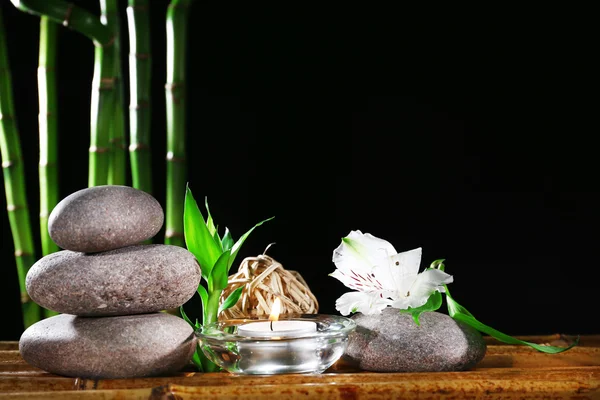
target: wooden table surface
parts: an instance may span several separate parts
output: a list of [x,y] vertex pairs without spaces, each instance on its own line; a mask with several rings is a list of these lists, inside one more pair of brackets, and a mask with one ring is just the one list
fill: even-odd
[[[314,375],[239,376],[226,373],[203,373],[183,372],[176,376],[138,379],[96,380],[63,377],[47,373],[25,363],[20,357],[17,342],[0,342],[0,398],[35,399],[249,399],[257,398],[282,399],[384,399],[392,398],[413,399],[466,399],[470,398],[509,399],[515,398],[538,399],[568,398],[585,399],[600,399],[600,335],[582,336],[580,345],[564,353],[553,355],[543,354],[522,346],[503,345],[487,337],[488,347],[486,357],[474,370],[463,372],[418,373],[371,373],[354,370],[340,361],[324,374]],[[563,345],[573,338],[560,335],[522,337],[533,342]]]

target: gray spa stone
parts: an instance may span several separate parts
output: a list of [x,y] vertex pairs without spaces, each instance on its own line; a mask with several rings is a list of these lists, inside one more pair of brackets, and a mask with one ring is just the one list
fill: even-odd
[[64,249],[83,252],[97,252],[115,249],[139,243],[155,236],[162,226],[164,219],[163,211],[158,201],[148,194],[140,190],[124,186],[99,186],[78,191],[68,196],[58,203],[49,216],[48,228],[50,237],[59,246]]
[[51,254],[41,259],[32,266],[26,277],[26,288],[29,295],[34,301],[44,307],[62,313],[84,316],[109,316],[148,313],[178,307],[186,302],[195,294],[201,278],[201,268],[192,253],[180,247],[165,245],[137,245],[106,252],[90,254],[75,252],[66,250]]
[[349,336],[349,342],[345,355],[346,359],[364,370],[383,372],[422,372],[455,371],[470,369],[483,359],[486,351],[486,344],[479,332],[467,325],[456,321],[446,315],[435,312],[426,312],[420,315],[420,326],[416,325],[410,314],[401,314],[397,309],[385,308],[381,315],[369,315],[357,314],[351,318],[357,323],[357,329]]
[[64,314],[45,319],[31,326],[22,334],[19,344],[19,351],[24,360],[34,366],[55,374],[74,377],[95,378],[129,378],[170,374],[178,371],[188,364],[195,350],[195,340],[191,326],[182,319],[166,313],[155,313],[142,315],[98,318],[78,317]]

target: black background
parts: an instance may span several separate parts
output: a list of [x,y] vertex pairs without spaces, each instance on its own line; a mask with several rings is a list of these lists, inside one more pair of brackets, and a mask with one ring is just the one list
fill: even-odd
[[[246,243],[238,259],[259,254],[271,242],[278,243],[268,252],[287,268],[300,271],[318,297],[322,313],[335,313],[334,302],[346,289],[328,274],[333,271],[332,251],[350,230],[359,229],[390,241],[398,251],[424,247],[423,266],[438,258],[447,259],[447,271],[454,275],[453,296],[483,322],[511,334],[592,333],[595,328],[598,273],[596,244],[598,236],[597,150],[591,138],[598,133],[596,92],[591,87],[591,27],[584,19],[585,9],[571,15],[566,10],[433,9],[422,12],[386,9],[265,9],[255,14],[242,9],[212,10],[199,3],[190,10],[187,148],[190,186],[197,198],[209,197],[212,213],[221,227],[228,226],[236,238],[261,219],[274,215],[276,219],[257,229]],[[94,50],[88,38],[62,28],[59,37],[60,198],[87,185],[87,149],[89,145],[89,102]],[[8,40],[16,108],[27,171],[27,188],[32,217],[38,214],[36,73],[39,18],[19,12],[6,0],[1,0]],[[156,0],[152,2],[153,78],[153,140],[155,197],[164,205],[165,161],[164,68],[165,52],[164,17],[168,1]],[[2,212],[0,340],[17,340],[22,330],[13,246],[6,212]],[[198,308],[195,299],[188,308]]]

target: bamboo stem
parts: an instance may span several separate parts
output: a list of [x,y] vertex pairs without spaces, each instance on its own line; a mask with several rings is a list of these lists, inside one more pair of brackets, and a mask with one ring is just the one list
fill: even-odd
[[101,16],[101,22],[109,28],[115,36],[114,54],[114,103],[114,113],[112,125],[110,129],[109,141],[110,145],[109,160],[108,183],[112,185],[125,185],[126,181],[126,133],[123,105],[124,101],[123,96],[123,86],[121,66],[120,45],[121,38],[119,13],[117,0],[100,0]]
[[131,144],[129,148],[133,186],[148,193],[152,193],[152,179],[150,141],[150,129],[151,125],[150,112],[151,60],[149,5],[149,0],[129,0],[127,11],[129,31],[129,46],[130,50],[129,61],[130,93],[130,140]]
[[165,86],[166,92],[167,122],[167,175],[166,224],[165,243],[175,245],[184,246],[183,231],[183,213],[186,177],[186,169],[185,136],[186,132],[185,83],[187,30],[189,10],[192,0],[172,0],[168,8],[167,15],[167,81]]
[[94,41],[96,46],[110,47],[113,41],[113,34],[108,28],[104,26],[96,16],[89,12],[77,6],[62,0],[11,0],[14,6],[20,10],[29,13],[40,16],[46,16],[50,19],[82,34]]
[[50,238],[47,227],[49,214],[58,202],[57,148],[57,126],[56,81],[56,41],[58,25],[51,21],[46,17],[42,17],[40,25],[40,43],[38,73],[39,119],[39,133],[40,149],[39,172],[40,200],[40,226],[43,257],[58,250],[58,246]]
[[108,184],[108,158],[110,130],[112,123],[112,114],[114,110],[114,80],[115,36],[108,27],[104,26],[97,17],[81,8],[62,0],[10,0],[16,7],[23,11],[38,15],[46,16],[50,19],[83,34],[93,40],[95,47],[95,60],[92,97],[91,125],[88,186]]
[[8,61],[7,50],[2,11],[0,7],[0,153],[2,157],[2,163],[8,214],[14,243],[17,270],[21,297],[23,320],[25,328],[40,320],[40,308],[28,296],[25,287],[26,274],[35,261],[31,223],[26,199],[25,180],[19,135],[14,114],[14,109],[12,97],[12,83]]
[[[42,251],[43,257],[59,250],[58,246],[51,240],[48,231],[48,216],[58,201],[57,145],[57,109],[56,86],[56,42],[58,30],[58,25],[47,18],[42,16],[40,24],[40,36],[38,74],[39,120],[39,139],[40,149],[39,172],[40,202],[40,227]],[[48,317],[59,314],[51,310],[43,309],[44,316]]]

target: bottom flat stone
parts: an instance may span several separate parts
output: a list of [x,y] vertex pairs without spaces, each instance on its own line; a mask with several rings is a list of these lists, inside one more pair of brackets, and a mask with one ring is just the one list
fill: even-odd
[[183,368],[190,360],[194,352],[196,341],[191,326],[182,319],[166,313],[155,313],[128,316],[106,317],[80,317],[64,314],[45,319],[31,326],[22,334],[19,344],[20,355],[30,364],[52,373],[65,376],[91,378],[129,378],[172,374]]

